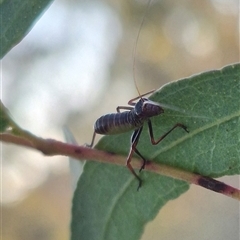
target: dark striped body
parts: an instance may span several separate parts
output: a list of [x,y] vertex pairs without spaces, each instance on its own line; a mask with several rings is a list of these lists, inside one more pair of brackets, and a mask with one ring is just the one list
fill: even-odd
[[110,135],[122,133],[130,131],[136,129],[140,128],[143,124],[145,122],[146,118],[140,117],[136,114],[134,109],[130,111],[124,111],[126,112],[108,114],[101,117],[95,122],[94,129],[96,133],[106,135]]

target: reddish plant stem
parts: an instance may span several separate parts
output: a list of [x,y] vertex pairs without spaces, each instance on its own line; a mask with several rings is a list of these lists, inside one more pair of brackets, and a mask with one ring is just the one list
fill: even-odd
[[[94,149],[83,146],[81,146],[65,143],[51,139],[44,139],[36,136],[26,131],[22,130],[20,136],[17,136],[5,133],[0,135],[0,140],[4,142],[9,143],[16,144],[21,146],[28,147],[41,151],[45,155],[49,156],[60,155],[71,157],[75,159],[82,160],[96,161],[105,163],[109,163],[124,166],[126,162],[126,157],[115,154]],[[145,170],[188,182],[190,184],[194,184],[216,192],[220,193],[238,200],[240,200],[240,190],[230,186],[224,183],[208,177],[206,177],[169,166],[149,161],[145,166]],[[133,157],[132,162],[132,166],[135,168],[140,169],[142,164],[140,160]]]

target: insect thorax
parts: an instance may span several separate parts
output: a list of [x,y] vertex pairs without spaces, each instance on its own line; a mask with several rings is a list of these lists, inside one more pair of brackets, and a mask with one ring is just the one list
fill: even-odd
[[136,115],[140,118],[145,120],[151,117],[159,115],[164,112],[163,108],[158,104],[160,103],[154,102],[146,98],[141,98],[136,104],[134,110]]

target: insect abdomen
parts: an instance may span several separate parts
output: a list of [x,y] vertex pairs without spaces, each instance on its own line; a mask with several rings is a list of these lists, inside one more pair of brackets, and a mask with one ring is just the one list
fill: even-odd
[[138,128],[142,126],[144,121],[143,121],[137,117],[136,117],[132,111],[125,111],[127,112],[107,114],[101,117],[95,122],[94,128],[96,133],[106,135],[117,134],[130,131],[131,130]]

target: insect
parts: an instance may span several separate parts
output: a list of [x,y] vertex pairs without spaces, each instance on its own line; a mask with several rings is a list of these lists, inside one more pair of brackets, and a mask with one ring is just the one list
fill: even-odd
[[[108,114],[100,117],[101,118],[97,119],[94,125],[94,131],[90,147],[93,146],[96,134],[110,135],[122,133],[134,130],[134,131],[131,137],[131,144],[129,153],[127,158],[126,165],[131,172],[137,179],[139,183],[138,189],[142,186],[142,181],[140,177],[136,173],[131,164],[132,156],[134,152],[144,161],[139,171],[140,173],[144,168],[147,161],[139,151],[137,148],[137,146],[143,127],[144,123],[147,122],[148,126],[151,143],[155,145],[162,141],[164,138],[176,128],[179,127],[183,129],[188,132],[186,126],[180,123],[175,124],[171,129],[159,138],[160,139],[155,140],[153,134],[153,130],[151,120],[150,118],[164,113],[164,110],[159,103],[150,100],[143,97],[153,92],[154,91],[151,91],[130,100],[127,104],[131,106],[118,106],[116,109],[117,113]],[[129,111],[120,112],[121,109],[127,110]],[[138,100],[137,103],[133,101]]]
[[[89,147],[93,147],[94,142],[96,134],[109,135],[118,134],[134,130],[131,139],[131,144],[128,156],[126,161],[126,165],[133,175],[135,176],[139,183],[138,186],[138,191],[141,186],[142,182],[141,178],[137,175],[131,164],[132,156],[134,152],[144,161],[139,171],[140,173],[144,168],[147,161],[139,151],[137,148],[137,146],[143,127],[144,123],[147,123],[151,142],[153,145],[157,145],[161,141],[176,128],[179,127],[183,129],[188,132],[186,126],[180,123],[176,123],[169,131],[162,135],[159,139],[155,140],[153,134],[153,130],[151,121],[151,117],[153,117],[164,113],[164,109],[159,103],[152,101],[147,98],[143,97],[154,92],[154,90],[141,95],[139,90],[137,86],[135,76],[134,78],[134,83],[137,90],[139,94],[139,96],[132,99],[127,104],[131,106],[118,106],[116,109],[117,113],[108,114],[100,117],[96,121],[94,125],[94,131],[91,144],[90,143]],[[138,32],[136,43],[134,47],[133,54],[134,58],[133,63],[133,70],[135,70],[135,62],[136,50],[138,41],[140,34],[141,29],[146,15],[146,11],[141,23],[140,28]],[[152,0],[149,0],[148,5],[149,9]],[[120,110],[128,110],[121,113]]]

